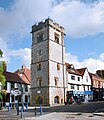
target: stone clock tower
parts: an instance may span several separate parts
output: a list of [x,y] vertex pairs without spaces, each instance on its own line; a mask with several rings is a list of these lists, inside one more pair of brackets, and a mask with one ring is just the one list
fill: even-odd
[[55,23],[50,19],[49,18],[37,24],[32,26],[32,45],[31,64],[31,85],[30,104],[33,105],[38,105],[43,104],[41,105],[46,105],[63,104],[65,101],[65,78],[65,68],[64,57],[65,53],[64,40],[64,28],[60,26],[58,25],[60,24]]

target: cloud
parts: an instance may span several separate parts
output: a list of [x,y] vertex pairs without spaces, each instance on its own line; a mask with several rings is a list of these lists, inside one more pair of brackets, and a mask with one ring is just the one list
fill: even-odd
[[26,37],[29,33],[31,30],[31,26],[37,22],[38,22],[49,17],[50,17],[59,23],[64,27],[67,34],[73,37],[83,36],[88,35],[96,34],[97,33],[104,32],[104,1],[94,2],[90,4],[87,4],[78,0],[57,0],[59,1],[51,0],[42,0],[44,1],[38,0],[19,0],[17,1],[15,0],[11,6],[8,9],[0,8],[0,36],[1,36],[5,37],[6,35],[10,37],[14,34],[15,35],[23,36]]
[[95,2],[90,4],[87,4],[83,2],[78,1],[74,1],[74,0],[69,2],[68,0],[64,0],[64,1],[54,7],[51,13],[51,16],[62,25],[63,25],[68,36],[69,35],[73,37],[77,37],[81,36],[80,37],[88,35],[92,35],[97,34],[101,32],[104,32],[104,1]]
[[8,47],[7,43],[4,39],[0,37],[0,48],[3,52],[3,58],[0,58],[0,61],[5,61],[3,60],[8,61],[9,60],[8,53]]
[[90,58],[87,59],[82,61],[79,61],[78,57],[69,53],[66,53],[65,56],[65,61],[70,63],[74,65],[76,69],[79,68],[87,67],[89,71],[90,72],[94,73],[97,71],[95,70],[104,69],[104,53],[103,53],[100,55],[99,55],[98,59]]
[[15,57],[15,58],[20,60],[22,65],[28,65],[26,66],[30,67],[31,55],[31,49],[27,48],[23,48],[25,49],[13,50],[8,52],[10,58],[11,57]]
[[[0,58],[0,61],[5,61],[7,64],[8,65],[16,64],[17,61],[16,60],[12,61],[14,57],[15,58],[19,61],[17,62],[19,62],[23,65],[27,65],[25,66],[30,67],[31,55],[31,49],[29,48],[21,48],[17,50],[11,49],[8,48],[8,45],[6,41],[2,38],[0,38],[0,48],[3,52],[3,58]],[[19,65],[18,67],[20,67]]]
[[103,52],[100,56],[100,58],[104,63],[104,54]]

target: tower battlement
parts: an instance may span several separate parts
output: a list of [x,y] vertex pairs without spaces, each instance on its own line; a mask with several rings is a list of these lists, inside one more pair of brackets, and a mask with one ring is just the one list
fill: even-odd
[[60,32],[64,33],[64,28],[57,23],[52,20],[49,18],[47,19],[42,21],[32,26],[32,30],[31,33],[32,33],[45,27],[48,26],[52,27]]

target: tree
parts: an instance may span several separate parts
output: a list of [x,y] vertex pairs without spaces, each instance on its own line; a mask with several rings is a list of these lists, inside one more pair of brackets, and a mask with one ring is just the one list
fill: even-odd
[[2,57],[3,53],[1,49],[0,50],[0,57]]
[[[5,93],[4,87],[5,85],[6,80],[4,75],[3,74],[4,71],[6,67],[6,65],[5,61],[0,61],[0,82],[1,86],[0,93],[0,101],[2,101],[3,97],[3,96]],[[0,49],[0,59],[2,57],[3,53]],[[0,107],[2,107],[1,105]]]

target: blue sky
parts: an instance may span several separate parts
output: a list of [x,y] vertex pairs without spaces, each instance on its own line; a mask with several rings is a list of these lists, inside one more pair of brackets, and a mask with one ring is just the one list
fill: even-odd
[[[45,19],[49,17],[54,21],[58,23],[62,26],[64,27],[66,35],[64,41],[65,39],[65,49],[66,47],[65,61],[73,64],[77,68],[87,67],[90,72],[94,72],[98,69],[104,69],[104,0],[41,0],[0,0],[0,48],[4,53],[4,57],[1,59],[7,61],[7,70],[13,72],[19,68],[23,65],[30,67],[31,51],[31,33],[30,35],[32,25]],[[39,3],[42,2],[42,4]]]

